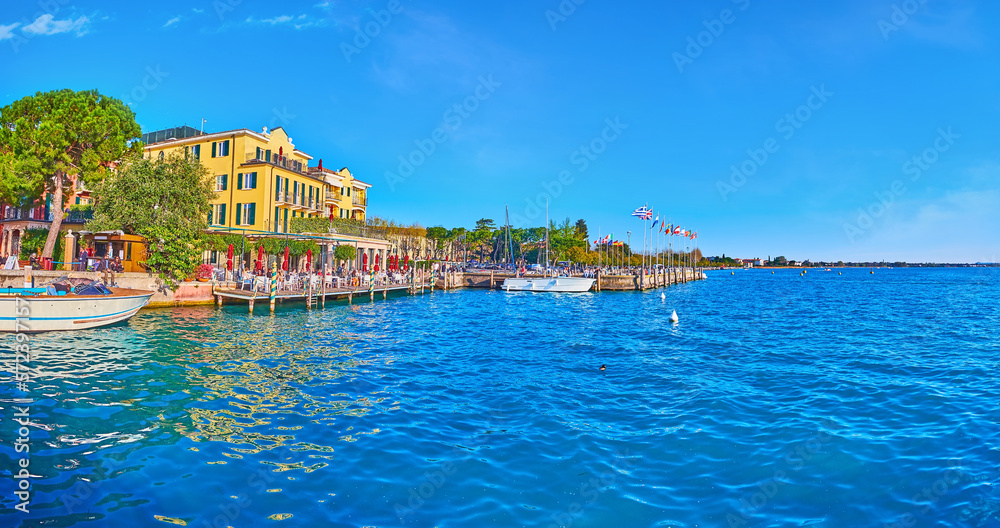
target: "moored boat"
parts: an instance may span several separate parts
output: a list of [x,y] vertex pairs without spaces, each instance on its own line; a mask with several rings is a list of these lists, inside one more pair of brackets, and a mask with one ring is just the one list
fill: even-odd
[[29,288],[0,288],[0,332],[24,332],[28,333],[86,329],[109,325],[125,321],[133,316],[148,303],[150,298],[156,292],[119,288],[110,289],[100,282],[81,279],[60,278],[41,287]]
[[562,292],[584,292],[589,291],[596,279],[588,278],[562,276],[560,277],[531,277],[509,278],[504,280],[502,288],[506,291]]

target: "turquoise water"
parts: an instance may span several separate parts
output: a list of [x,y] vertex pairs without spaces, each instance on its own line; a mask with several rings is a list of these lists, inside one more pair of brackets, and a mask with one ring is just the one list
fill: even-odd
[[[0,426],[0,526],[51,526],[574,526],[826,526],[997,526],[1000,522],[1000,436],[997,371],[1000,356],[1000,269],[885,269],[824,272],[768,271],[709,272],[709,280],[658,291],[572,295],[460,291],[312,310],[296,305],[250,317],[244,307],[176,309],[142,312],[126,326],[34,337],[30,413],[32,496],[28,515],[15,510],[16,431],[10,399],[18,396],[8,370],[0,386],[3,420]],[[11,360],[12,338],[6,338],[4,360]],[[666,321],[676,308],[680,324]]]

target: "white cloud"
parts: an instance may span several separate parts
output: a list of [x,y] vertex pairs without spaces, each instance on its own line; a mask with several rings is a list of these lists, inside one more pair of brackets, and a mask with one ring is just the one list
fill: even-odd
[[194,8],[192,8],[192,10],[195,14],[196,13],[200,14],[204,12],[204,9]]
[[289,22],[294,18],[291,16],[286,15],[282,15],[271,19],[262,19],[262,22],[273,24],[279,24]]
[[9,25],[4,25],[0,24],[0,41],[6,40],[14,37],[13,29],[17,28],[21,24],[17,23]]
[[182,17],[178,16],[167,21],[163,26],[164,28],[172,25],[180,21]]
[[328,1],[325,1],[314,5],[314,7],[321,8],[326,8],[330,5]]
[[50,35],[75,31],[78,37],[86,33],[86,26],[90,21],[85,15],[75,20],[70,19],[62,20],[54,20],[53,14],[43,14],[36,19],[32,24],[28,25],[23,28],[23,32],[39,35]]

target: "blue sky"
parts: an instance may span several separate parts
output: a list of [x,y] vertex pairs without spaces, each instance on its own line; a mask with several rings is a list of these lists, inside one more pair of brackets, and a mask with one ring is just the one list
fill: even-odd
[[502,221],[505,204],[518,224],[542,225],[546,195],[552,218],[586,218],[592,231],[641,238],[642,224],[628,214],[643,203],[674,222],[696,230],[705,254],[821,260],[1000,261],[999,59],[995,28],[1000,24],[998,3],[938,0],[811,2],[744,0],[615,3],[592,0],[479,2],[431,1],[268,2],[249,0],[138,2],[54,0],[9,4],[0,18],[0,105],[41,90],[94,88],[130,103],[145,131],[207,121],[206,131],[284,126],[299,148],[372,184],[369,213],[408,223],[468,227],[483,216]]

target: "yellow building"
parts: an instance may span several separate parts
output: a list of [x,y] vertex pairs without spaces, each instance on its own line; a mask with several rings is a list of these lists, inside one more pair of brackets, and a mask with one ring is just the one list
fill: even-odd
[[[341,210],[349,211],[351,218],[364,219],[368,184],[354,180],[348,171],[324,171],[320,159],[318,167],[308,167],[313,157],[297,149],[282,127],[257,132],[246,129],[204,134],[188,126],[143,134],[146,157],[178,154],[197,159],[210,171],[217,194],[209,223],[213,227],[278,232],[287,232],[292,219],[297,217],[312,218],[329,216],[331,204],[335,205],[339,216]],[[359,206],[353,201],[357,196],[362,200]]]
[[371,185],[356,178],[346,167],[336,171],[323,168],[321,159],[319,165],[310,169],[310,174],[326,183],[326,213],[332,218],[350,219],[362,221],[366,220],[367,197],[368,191]]

